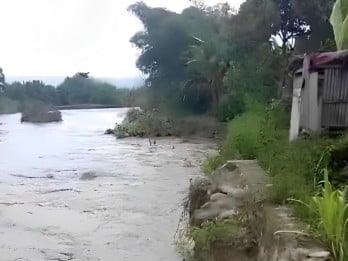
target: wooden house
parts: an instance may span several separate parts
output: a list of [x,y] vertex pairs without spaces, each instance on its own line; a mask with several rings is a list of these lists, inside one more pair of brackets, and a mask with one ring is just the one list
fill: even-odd
[[321,133],[324,131],[341,131],[348,128],[348,50],[343,51],[322,53],[295,57],[290,64],[290,69],[293,76],[291,123],[290,130],[290,141],[295,140],[298,136],[301,130],[313,133]]

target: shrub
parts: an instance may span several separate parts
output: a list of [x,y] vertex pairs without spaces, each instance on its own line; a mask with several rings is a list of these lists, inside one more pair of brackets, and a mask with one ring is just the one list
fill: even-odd
[[226,140],[222,148],[222,154],[225,159],[241,158],[244,159],[255,159],[257,154],[257,150],[259,139],[259,135],[262,122],[265,116],[265,110],[261,107],[256,110],[246,112],[232,120],[228,125],[228,128]]
[[205,174],[210,174],[224,163],[223,157],[220,154],[219,156],[209,157],[203,162],[202,169]]
[[195,227],[191,227],[190,235],[191,235],[195,243],[195,248],[199,250],[210,250],[213,243],[217,241],[232,242],[235,235],[238,231],[238,227],[235,221],[231,220],[223,220],[221,221],[207,222],[203,224],[201,228]]
[[216,116],[219,121],[226,122],[231,120],[239,114],[242,113],[245,109],[245,105],[243,99],[239,99],[241,98],[231,95],[226,95],[221,98],[221,99],[218,104],[216,110]]
[[0,94],[0,114],[4,114],[15,113],[19,111],[19,106],[18,102],[15,101],[5,96]]
[[116,135],[120,137],[129,136],[151,137],[156,136],[169,136],[176,135],[177,131],[173,124],[168,118],[164,117],[155,111],[145,111],[137,109],[132,109],[127,112],[126,117],[122,123],[116,125],[114,131]]
[[346,190],[343,191],[338,189],[334,189],[329,180],[327,169],[324,172],[324,183],[319,193],[313,197],[309,204],[307,204],[302,201],[297,201],[307,206],[313,217],[312,227],[314,232],[319,238],[325,242],[337,261],[343,261],[348,259],[347,225],[348,221],[348,204],[346,194]]

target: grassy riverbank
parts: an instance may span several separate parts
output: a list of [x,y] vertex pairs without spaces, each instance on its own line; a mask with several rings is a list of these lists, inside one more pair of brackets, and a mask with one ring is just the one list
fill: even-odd
[[[287,108],[284,103],[279,101],[266,106],[255,103],[249,105],[247,111],[234,119],[229,124],[226,139],[221,147],[219,156],[207,159],[203,166],[204,171],[209,174],[228,160],[235,159],[257,159],[262,167],[271,178],[273,184],[268,190],[268,202],[279,204],[286,204],[292,206],[296,216],[311,225],[313,236],[323,241],[333,253],[337,260],[341,257],[347,255],[348,250],[346,238],[347,234],[345,223],[348,217],[347,208],[348,204],[343,191],[339,189],[344,187],[347,182],[341,173],[345,165],[348,143],[348,136],[343,134],[335,137],[321,136],[302,136],[299,140],[289,143],[288,138],[288,116]],[[331,227],[330,222],[337,225],[339,229]],[[325,178],[326,182],[324,188],[322,182]],[[338,212],[337,205],[343,208]],[[340,233],[339,237],[332,234]]]

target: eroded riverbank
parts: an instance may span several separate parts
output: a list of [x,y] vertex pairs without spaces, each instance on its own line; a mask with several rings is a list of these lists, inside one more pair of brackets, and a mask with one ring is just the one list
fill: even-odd
[[[15,115],[0,118],[1,123],[0,145],[1,153],[0,164],[1,178],[0,189],[1,193],[0,208],[0,259],[5,261],[22,260],[101,260],[105,261],[122,260],[181,260],[173,244],[173,239],[182,210],[182,200],[186,196],[189,180],[200,173],[200,161],[215,150],[208,140],[186,140],[170,138],[159,139],[156,147],[150,147],[146,139],[134,139],[116,140],[113,136],[101,135],[118,114],[117,110],[101,110],[90,113],[86,111],[76,111],[63,112],[64,123],[47,125],[17,125]],[[97,178],[81,180],[80,177],[87,172],[95,173]]]

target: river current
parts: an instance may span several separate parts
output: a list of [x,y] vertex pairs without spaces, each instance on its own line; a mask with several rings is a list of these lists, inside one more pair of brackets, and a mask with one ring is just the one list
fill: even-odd
[[160,138],[155,146],[150,146],[147,139],[133,138],[118,140],[113,136],[104,135],[104,131],[123,119],[127,109],[102,109],[98,110],[68,110],[62,112],[63,122],[46,124],[20,123],[20,114],[0,115],[0,256],[2,261],[25,260],[35,261],[46,260],[58,260],[63,261],[74,260],[131,261],[182,260],[173,243],[177,225],[181,217],[183,200],[187,194],[190,179],[200,174],[200,162],[213,150],[208,141],[200,139]]

